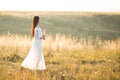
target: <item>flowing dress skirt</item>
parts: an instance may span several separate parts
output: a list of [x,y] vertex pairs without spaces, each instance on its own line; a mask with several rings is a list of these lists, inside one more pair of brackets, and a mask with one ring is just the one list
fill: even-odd
[[44,60],[44,55],[43,54],[41,42],[43,41],[34,39],[33,42],[32,46],[28,54],[22,63],[21,66],[32,70],[42,70],[46,69],[45,63]]

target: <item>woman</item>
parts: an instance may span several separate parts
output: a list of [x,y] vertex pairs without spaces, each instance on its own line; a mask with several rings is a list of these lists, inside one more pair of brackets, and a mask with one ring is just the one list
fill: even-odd
[[32,24],[32,29],[31,34],[32,32],[32,37],[34,37],[33,43],[31,48],[28,54],[22,63],[21,66],[32,70],[45,70],[46,68],[44,60],[44,56],[43,55],[41,43],[42,43],[42,39],[45,40],[45,36],[42,34],[42,30],[40,26],[40,21],[39,16],[34,16],[34,18]]

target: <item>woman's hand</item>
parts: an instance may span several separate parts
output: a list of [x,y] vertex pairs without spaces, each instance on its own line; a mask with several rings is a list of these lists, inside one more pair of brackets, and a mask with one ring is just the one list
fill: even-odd
[[43,34],[42,39],[45,40],[45,35],[44,36]]
[[43,36],[39,39],[41,39],[45,40],[45,36]]

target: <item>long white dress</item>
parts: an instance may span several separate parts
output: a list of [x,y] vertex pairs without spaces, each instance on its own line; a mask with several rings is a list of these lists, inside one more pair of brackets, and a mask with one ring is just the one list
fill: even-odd
[[21,66],[32,70],[45,70],[46,68],[44,60],[44,57],[42,49],[42,44],[41,46],[42,42],[40,38],[42,37],[42,31],[41,27],[37,26],[36,26],[34,30],[34,38],[32,46],[28,54],[22,63]]

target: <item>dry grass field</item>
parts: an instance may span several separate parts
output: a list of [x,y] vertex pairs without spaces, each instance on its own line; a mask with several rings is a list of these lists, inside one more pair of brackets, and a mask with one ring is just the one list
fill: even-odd
[[83,39],[75,40],[77,39],[73,38],[64,36],[64,35],[57,34],[54,39],[52,36],[53,35],[48,35],[46,40],[42,43],[44,53],[45,61],[47,68],[47,70],[45,71],[32,71],[27,69],[23,69],[23,71],[21,71],[21,66],[20,66],[23,59],[24,59],[28,52],[31,46],[32,42],[32,38],[28,36],[24,36],[8,34],[9,35],[0,36],[0,72],[1,70],[0,76],[0,80],[119,80],[120,78],[120,45],[120,39],[119,39],[112,41],[102,41],[98,38],[95,39],[97,40],[87,39],[89,40]]
[[[36,12],[0,12],[0,80],[120,80],[120,25],[119,27],[120,23],[119,24],[120,18],[120,13],[79,13],[81,12],[75,13],[63,13],[55,12],[57,13],[51,12],[52,13],[46,12],[42,13]],[[33,15],[40,15],[41,17],[41,22],[46,28],[46,40],[43,40],[42,43],[43,53],[44,51],[45,62],[47,69],[44,71],[37,71],[35,70],[33,71],[25,68],[21,69],[21,63],[27,55],[31,47],[33,39],[30,36],[30,31],[31,19]]]

